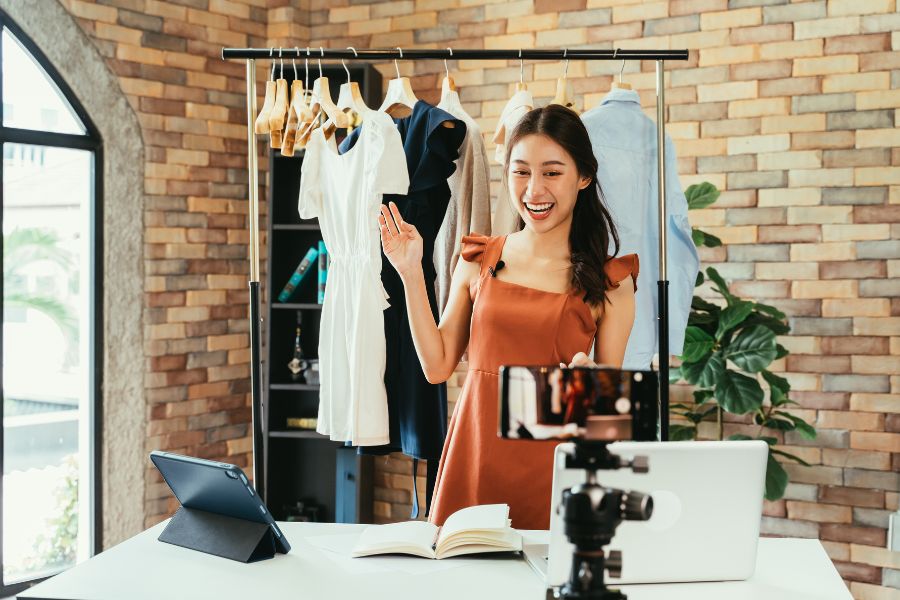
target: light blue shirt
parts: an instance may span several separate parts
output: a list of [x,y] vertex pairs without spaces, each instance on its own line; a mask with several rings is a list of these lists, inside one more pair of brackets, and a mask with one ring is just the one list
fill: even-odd
[[[637,91],[613,88],[599,106],[583,114],[582,119],[588,131],[598,163],[598,179],[608,208],[617,227],[621,245],[619,255],[634,253],[639,255],[640,269],[637,285],[635,321],[627,346],[623,365],[624,369],[647,369],[658,350],[658,303],[659,257],[657,135],[656,123],[642,112]],[[666,135],[665,165],[667,212],[667,260],[669,287],[669,348],[672,355],[681,355],[700,257],[692,240],[686,199],[678,178],[676,156],[671,139]]]

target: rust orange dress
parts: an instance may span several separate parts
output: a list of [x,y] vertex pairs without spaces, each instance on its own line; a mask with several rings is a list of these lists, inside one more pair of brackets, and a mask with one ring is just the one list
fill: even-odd
[[[513,527],[523,529],[549,529],[553,454],[557,441],[511,441],[498,438],[499,366],[504,365],[557,365],[561,362],[568,364],[577,352],[589,352],[596,330],[596,325],[589,307],[578,292],[558,293],[539,290],[496,279],[489,271],[500,259],[506,237],[489,237],[474,234],[463,237],[462,257],[468,262],[481,262],[480,275],[470,292],[474,302],[468,353],[469,371],[450,423],[440,462],[430,520],[440,525],[455,511],[470,505],[508,503]],[[631,254],[606,261],[606,273],[614,286],[630,275],[636,283],[639,258]]]

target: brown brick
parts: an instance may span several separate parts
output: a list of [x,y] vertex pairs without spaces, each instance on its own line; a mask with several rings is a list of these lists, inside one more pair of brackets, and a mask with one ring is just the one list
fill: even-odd
[[830,337],[822,339],[822,351],[826,354],[835,354],[854,355],[867,354],[880,355],[887,354],[889,350],[889,345],[888,338],[884,337],[849,336],[847,337]]
[[885,545],[886,533],[885,529],[851,526],[845,524],[822,524],[820,528],[820,539],[829,541],[846,542],[865,545],[881,546]]
[[855,488],[849,488],[834,486],[821,486],[819,494],[819,500],[826,503],[875,508],[884,508],[885,492],[876,490],[867,490]]
[[150,369],[154,372],[183,370],[185,368],[186,360],[186,355],[179,355],[177,356],[162,356],[151,359]]
[[797,372],[834,373],[841,373],[850,371],[850,358],[847,356],[817,356],[789,355],[787,358],[787,370]]
[[835,567],[843,579],[850,581],[863,582],[877,585],[881,585],[882,575],[882,568],[857,563],[853,563],[838,561],[832,561]]
[[821,230],[819,226],[815,225],[793,225],[789,226],[777,225],[765,225],[758,228],[759,243],[788,242],[817,242],[821,240]]
[[859,260],[857,261],[829,261],[820,263],[820,276],[824,279],[861,278],[882,277],[886,276],[886,266],[884,261],[870,260]]

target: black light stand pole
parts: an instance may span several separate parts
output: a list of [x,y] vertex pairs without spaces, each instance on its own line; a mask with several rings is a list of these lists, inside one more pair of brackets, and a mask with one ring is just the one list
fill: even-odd
[[261,334],[259,263],[259,239],[258,172],[256,138],[254,127],[256,111],[256,76],[255,59],[246,59],[247,116],[248,154],[249,241],[250,267],[249,293],[251,368],[251,405],[254,485],[261,499],[265,501],[266,488],[265,483],[265,460],[263,427],[265,416],[261,379]]
[[658,339],[659,373],[659,439],[666,442],[669,438],[669,342],[668,309],[667,250],[667,226],[665,160],[665,135],[664,60],[656,60],[657,92],[658,194],[659,264],[658,299]]

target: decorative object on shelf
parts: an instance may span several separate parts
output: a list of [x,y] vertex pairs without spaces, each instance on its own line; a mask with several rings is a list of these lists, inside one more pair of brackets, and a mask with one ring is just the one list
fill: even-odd
[[[669,437],[672,441],[697,439],[699,423],[715,415],[718,426],[718,440],[724,437],[723,412],[739,415],[751,414],[753,424],[759,427],[755,436],[735,434],[728,437],[733,440],[760,439],[769,445],[765,499],[776,500],[783,496],[788,482],[788,474],[774,456],[778,455],[809,467],[803,459],[775,447],[779,441],[777,437],[763,434],[764,429],[785,432],[795,431],[805,439],[814,439],[817,431],[801,418],[789,412],[789,407],[798,403],[789,398],[790,384],[786,379],[767,370],[771,363],[787,355],[789,351],[776,341],[776,335],[786,335],[790,330],[785,314],[772,306],[739,298],[730,292],[727,284],[715,268],[709,267],[705,273],[725,302],[724,307],[694,295],[686,333],[681,367],[672,370],[671,378],[674,383],[682,379],[696,386],[693,405],[677,403],[670,405],[672,414],[686,419],[689,424],[672,424]],[[720,192],[709,182],[689,186],[685,193],[689,209],[705,208],[716,201]],[[697,246],[717,247],[722,245],[720,238],[693,228],[693,239]],[[698,275],[696,286],[702,285],[705,279],[702,271]],[[768,401],[760,380],[768,386]]]
[[286,515],[285,521],[290,522],[322,522],[324,518],[324,511],[322,506],[317,503],[312,499],[305,498],[297,501],[293,504],[285,505],[283,511]]
[[325,294],[329,262],[329,256],[324,241],[320,240],[318,243],[318,303],[323,305]]
[[283,289],[279,294],[278,301],[283,303],[288,301],[305,276],[316,259],[318,254],[316,247],[311,247],[306,254],[296,269]]
[[320,383],[319,359],[308,359],[305,374],[306,383],[310,385],[319,385]]
[[286,420],[286,427],[293,429],[310,430],[315,430],[317,425],[317,417],[288,417]]
[[298,382],[303,380],[305,376],[305,372],[308,366],[308,363],[303,354],[301,344],[302,311],[298,310],[296,314],[297,323],[296,330],[293,354],[292,360],[288,363],[288,367],[291,372],[293,381]]

